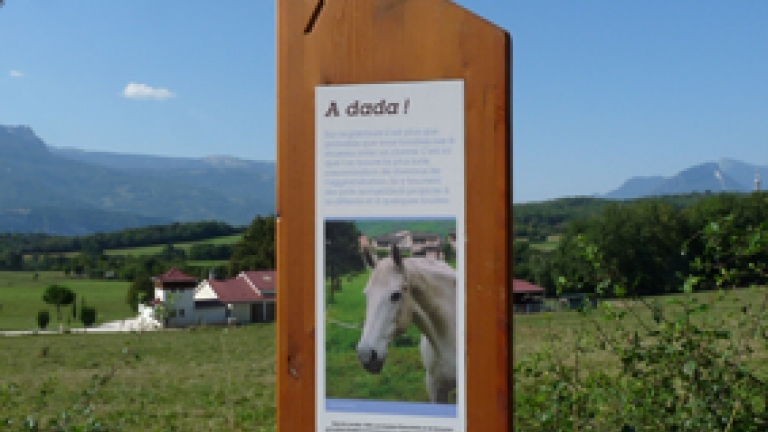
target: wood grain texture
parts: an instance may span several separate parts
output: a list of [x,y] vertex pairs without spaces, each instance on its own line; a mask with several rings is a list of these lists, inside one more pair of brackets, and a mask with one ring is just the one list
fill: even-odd
[[510,41],[507,33],[446,0],[326,0],[307,34],[308,23],[319,2],[315,0],[280,0],[277,4],[278,73],[277,92],[277,182],[278,347],[277,351],[278,427],[281,432],[315,431],[314,248],[314,87],[327,84],[349,84],[464,79],[465,91],[466,252],[466,302],[467,425],[469,431],[506,431],[511,429],[511,391],[509,347],[510,323],[509,292],[512,272],[509,266],[510,176]]

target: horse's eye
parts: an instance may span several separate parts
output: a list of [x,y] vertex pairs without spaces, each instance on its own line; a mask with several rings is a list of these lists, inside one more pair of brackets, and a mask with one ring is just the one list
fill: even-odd
[[392,302],[396,302],[400,300],[401,296],[401,293],[399,292],[394,292],[393,294],[392,292],[391,298],[390,298]]

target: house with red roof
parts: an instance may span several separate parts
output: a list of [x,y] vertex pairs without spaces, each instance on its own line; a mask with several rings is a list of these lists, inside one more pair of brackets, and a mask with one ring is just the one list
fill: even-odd
[[[173,268],[162,275],[152,278],[155,288],[155,298],[147,305],[140,305],[140,316],[145,317],[161,317],[164,327],[180,327],[204,324],[247,323],[268,322],[274,321],[276,294],[275,271],[252,271],[242,272],[234,278],[219,280],[212,276],[202,281]],[[162,309],[167,313],[157,313]]]
[[271,322],[275,319],[276,286],[275,281],[276,271],[245,271],[230,279],[222,280],[210,278],[200,282],[197,287],[195,294],[195,301],[199,303],[218,303],[225,306],[225,319],[233,318],[239,323],[248,323]]
[[513,312],[518,313],[523,313],[538,312],[543,311],[545,290],[544,288],[524,280],[517,279],[513,279],[513,288],[512,292],[513,298]]

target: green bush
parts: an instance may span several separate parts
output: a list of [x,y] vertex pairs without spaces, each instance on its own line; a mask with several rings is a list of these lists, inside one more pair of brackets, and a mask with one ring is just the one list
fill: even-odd
[[50,321],[50,314],[48,310],[40,310],[37,315],[37,319],[38,327],[41,329],[45,329],[49,323]]
[[91,306],[83,306],[80,311],[80,319],[84,326],[89,327],[95,323],[97,314],[96,308]]
[[[680,290],[687,294],[658,301],[631,295],[638,280],[629,278],[606,258],[610,256],[585,236],[575,236],[573,247],[592,271],[590,285],[596,287],[589,297],[619,298],[623,300],[602,302],[598,308],[585,308],[579,311],[578,320],[565,329],[555,330],[539,348],[516,363],[514,371],[515,431],[549,430],[554,431],[600,430],[633,431],[727,431],[754,432],[768,430],[768,382],[753,368],[756,349],[768,338],[768,298],[760,287],[750,287],[766,300],[758,303],[749,300],[743,287],[744,280],[763,280],[768,274],[768,267],[762,258],[768,249],[768,222],[759,226],[738,224],[731,215],[709,223],[701,232],[682,245],[682,256],[690,260],[691,275],[683,276]],[[712,276],[719,291],[706,296],[692,295],[695,290],[709,289],[708,280]],[[573,282],[561,276],[558,281],[560,289]],[[599,359],[601,365],[596,370],[583,366]],[[689,245],[694,242],[703,246],[691,255]]]

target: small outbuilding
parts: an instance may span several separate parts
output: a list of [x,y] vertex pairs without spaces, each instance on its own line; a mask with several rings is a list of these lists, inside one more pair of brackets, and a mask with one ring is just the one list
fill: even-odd
[[524,280],[517,279],[513,279],[513,312],[518,313],[527,313],[540,312],[544,310],[544,301],[545,289],[539,286]]

